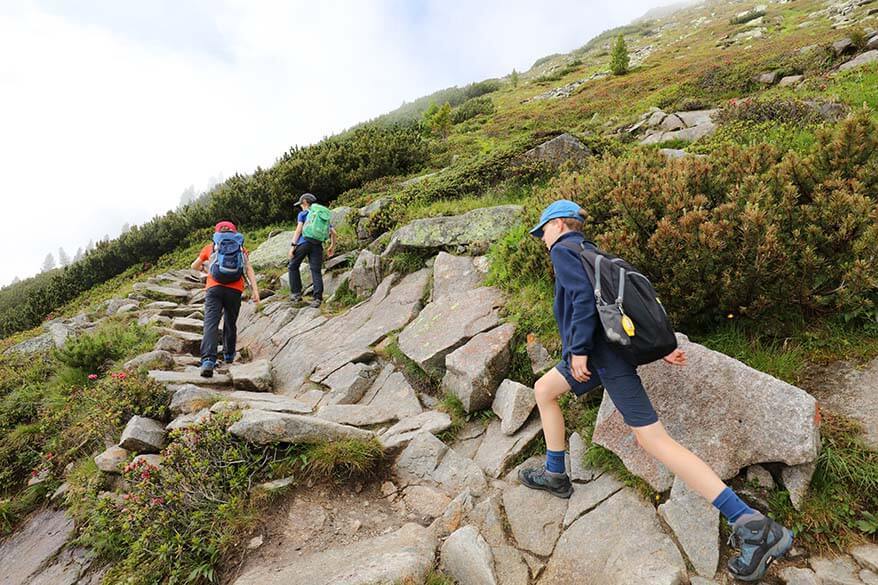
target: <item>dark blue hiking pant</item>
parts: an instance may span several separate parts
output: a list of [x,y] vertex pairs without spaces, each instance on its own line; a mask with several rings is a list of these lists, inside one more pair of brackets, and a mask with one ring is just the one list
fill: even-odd
[[203,337],[201,345],[201,359],[203,364],[206,360],[216,363],[220,320],[223,320],[223,352],[226,358],[234,358],[236,350],[237,324],[236,324],[240,309],[242,297],[242,293],[234,289],[223,286],[213,286],[207,290],[204,305],[204,322]]
[[291,294],[296,295],[301,295],[303,288],[299,269],[302,262],[307,256],[313,285],[313,298],[316,300],[322,300],[323,293],[324,289],[322,275],[323,249],[322,243],[316,240],[307,239],[302,243],[298,244],[295,249],[292,260],[288,263],[288,273],[289,277]]

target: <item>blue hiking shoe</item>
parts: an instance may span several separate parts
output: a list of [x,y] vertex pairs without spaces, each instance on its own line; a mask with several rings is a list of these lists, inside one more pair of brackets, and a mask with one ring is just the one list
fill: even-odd
[[557,497],[564,499],[570,498],[573,492],[573,487],[569,478],[566,473],[555,473],[547,471],[544,466],[537,468],[526,468],[520,470],[518,476],[521,483],[527,487],[547,491]]
[[208,360],[203,360],[201,365],[201,369],[200,373],[201,377],[208,378],[212,378],[214,371],[216,365],[214,361]]
[[728,570],[733,577],[742,581],[758,581],[763,577],[771,563],[785,555],[792,546],[793,536],[791,531],[771,519],[766,517],[760,513],[742,515],[732,526],[732,532],[729,538],[729,544],[740,551],[740,555],[729,560],[728,565]]
[[229,365],[233,364],[235,357],[234,353],[233,355],[225,355],[223,356],[223,360],[224,364]]

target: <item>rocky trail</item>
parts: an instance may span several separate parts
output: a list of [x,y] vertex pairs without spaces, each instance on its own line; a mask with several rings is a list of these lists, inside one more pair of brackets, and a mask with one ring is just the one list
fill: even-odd
[[[616,453],[630,470],[669,497],[657,506],[611,474],[583,466],[585,440],[575,433],[570,440],[569,471],[577,489],[568,501],[518,485],[516,466],[542,433],[531,388],[509,379],[514,324],[502,322],[503,294],[485,283],[487,246],[518,220],[520,207],[502,206],[453,217],[420,220],[398,230],[384,254],[366,248],[327,265],[328,295],[343,282],[365,299],[337,316],[295,306],[279,295],[243,305],[238,323],[239,362],[219,368],[212,379],[201,378],[198,369],[204,298],[202,275],[186,270],[172,271],[137,284],[130,298],[109,300],[104,311],[158,326],[163,334],[152,351],[124,364],[127,370],[150,366],[149,376],[168,388],[171,422],[133,416],[115,444],[94,458],[102,472],[116,476],[133,455],[159,467],[168,431],[195,426],[218,412],[241,409],[241,418],[227,429],[236,438],[258,444],[315,442],[377,437],[387,453],[388,469],[375,481],[298,487],[286,492],[274,512],[256,527],[229,584],[349,584],[418,582],[435,566],[462,584],[641,584],[658,585],[730,583],[722,565],[728,549],[720,541],[720,515],[641,451],[607,395],[603,399],[592,440]],[[679,336],[690,362],[682,369],[655,362],[639,372],[668,431],[729,480],[742,473],[756,481],[780,481],[798,507],[808,486],[819,449],[818,402],[806,392]],[[89,552],[67,543],[74,527],[62,510],[43,509],[0,546],[2,566],[0,585],[98,583],[102,573],[92,568]],[[878,583],[878,545],[865,545],[840,558],[795,558],[779,563],[765,583]],[[416,388],[387,356],[390,344],[441,382],[441,391],[455,395],[468,413],[490,411],[466,424],[447,444],[438,438],[453,425],[435,394]],[[858,402],[846,397],[851,388],[874,388],[874,363],[865,371],[834,378],[839,388],[826,387],[825,402],[853,405],[874,437],[874,392],[860,392]],[[16,349],[29,352],[92,326],[85,318],[50,323],[46,334]],[[409,274],[387,273],[387,255],[401,249],[432,253],[424,268]],[[263,266],[284,262],[287,233],[276,236],[253,253]],[[552,365],[537,350],[531,357],[535,373]],[[279,480],[252,489],[278,491],[290,482]],[[542,464],[540,456],[520,464]]]

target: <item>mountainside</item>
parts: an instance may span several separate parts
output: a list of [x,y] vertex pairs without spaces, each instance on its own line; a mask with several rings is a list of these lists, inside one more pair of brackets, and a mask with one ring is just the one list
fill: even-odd
[[[878,38],[878,5],[870,0],[781,0],[774,2],[689,2],[651,11],[630,25],[605,32],[571,52],[540,58],[526,71],[434,93],[313,146],[289,150],[272,167],[224,181],[206,197],[100,245],[78,262],[0,290],[0,585],[51,583],[364,583],[625,584],[732,583],[725,571],[727,528],[717,513],[641,450],[608,396],[561,399],[570,446],[568,467],[575,490],[569,502],[519,485],[517,469],[544,461],[545,446],[533,389],[538,376],[556,364],[562,350],[552,311],[553,279],[546,247],[527,233],[547,203],[565,197],[583,206],[586,237],[632,263],[652,281],[690,359],[683,369],[656,362],[638,370],[665,426],[678,441],[701,456],[754,507],[794,528],[797,546],[765,578],[766,583],[872,583],[878,581]],[[197,369],[204,314],[204,277],[188,267],[221,219],[234,221],[245,235],[264,300],[241,306],[237,360],[205,383]],[[294,202],[307,190],[331,207],[339,238],[337,254],[325,263],[326,303],[318,309],[290,303],[286,261],[294,227]]]

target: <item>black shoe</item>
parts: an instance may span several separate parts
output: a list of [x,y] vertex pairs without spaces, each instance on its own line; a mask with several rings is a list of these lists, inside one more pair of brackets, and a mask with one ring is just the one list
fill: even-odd
[[548,471],[543,467],[538,468],[529,468],[521,469],[518,474],[520,482],[527,487],[546,491],[560,498],[566,499],[570,498],[573,492],[573,487],[569,478],[566,473],[553,473]]
[[729,538],[729,544],[740,551],[740,555],[729,560],[727,569],[734,578],[744,581],[756,581],[762,578],[773,561],[784,556],[791,547],[793,540],[793,532],[758,512],[741,516],[732,526],[732,533]]
[[302,303],[303,299],[302,294],[297,294],[293,293],[295,294],[291,294],[290,299],[291,302],[295,304]]
[[216,364],[212,361],[203,361],[201,367],[200,376],[206,378],[212,378],[214,373],[214,369]]
[[313,308],[318,308],[322,305],[322,300],[320,299],[315,299],[310,302],[308,306],[308,307]]

